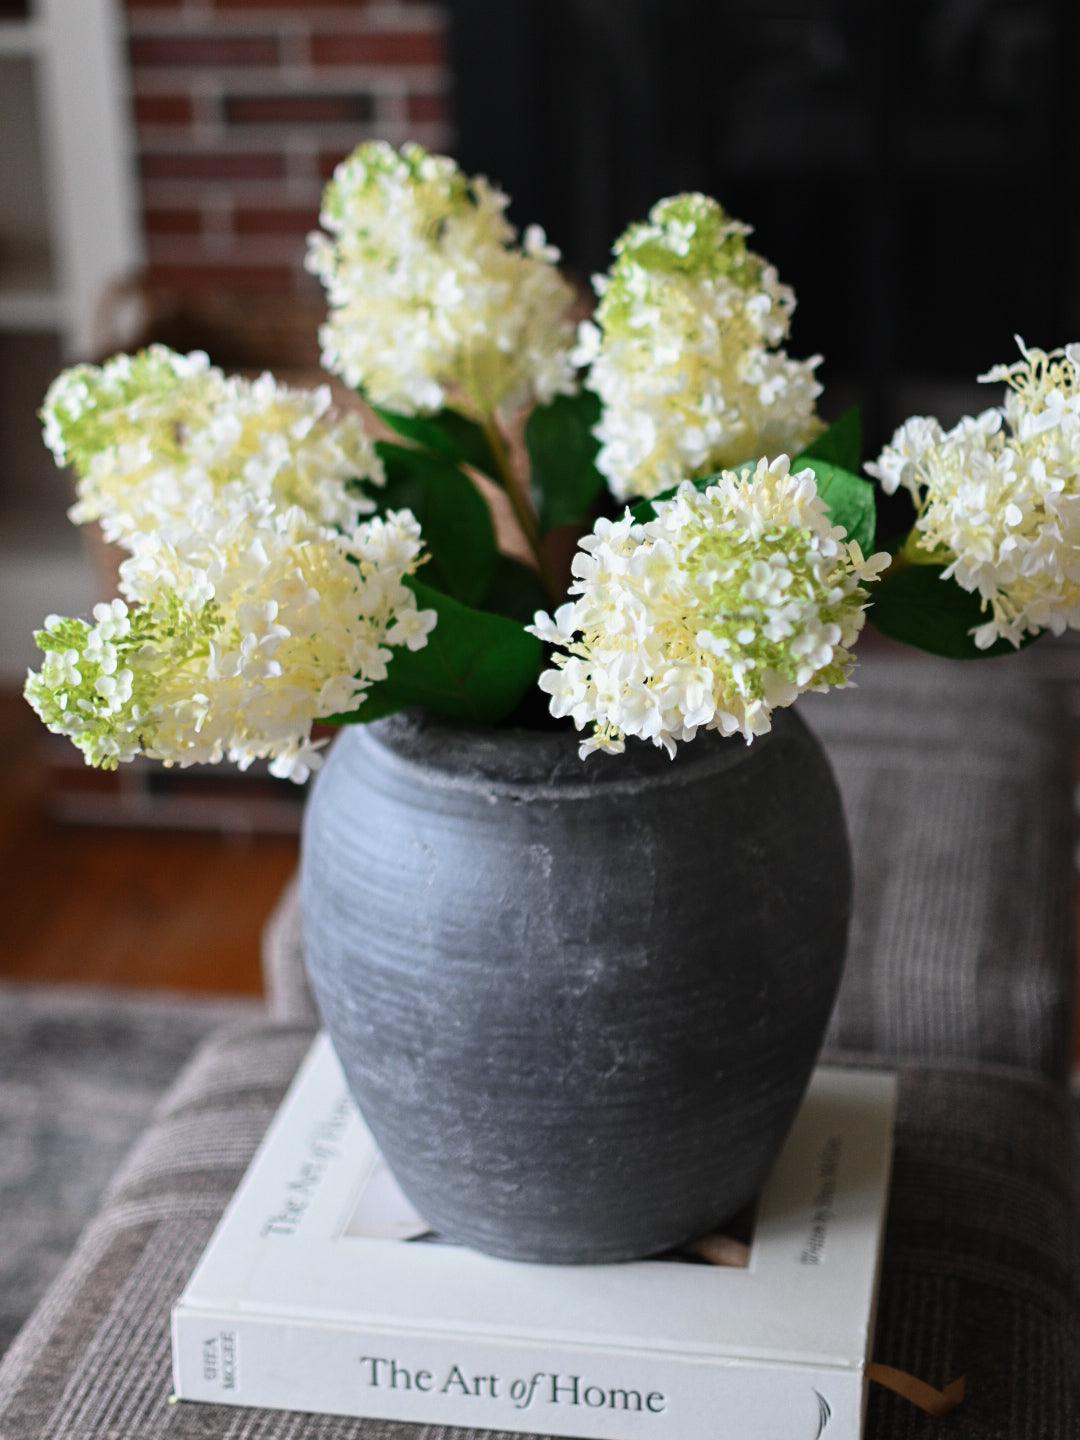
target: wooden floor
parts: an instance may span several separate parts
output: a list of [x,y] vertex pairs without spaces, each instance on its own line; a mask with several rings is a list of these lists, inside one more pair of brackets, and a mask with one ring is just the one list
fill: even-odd
[[51,822],[46,813],[41,726],[20,697],[7,693],[0,699],[0,979],[42,982],[56,981],[251,994],[261,991],[258,944],[260,927],[297,860],[297,843],[293,838],[164,833],[71,827]]

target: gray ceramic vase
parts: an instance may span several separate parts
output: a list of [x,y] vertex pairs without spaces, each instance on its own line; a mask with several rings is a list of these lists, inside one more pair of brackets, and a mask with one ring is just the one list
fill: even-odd
[[468,729],[409,714],[341,733],[308,803],[303,846],[303,903],[308,964],[319,1006],[363,1114],[404,1191],[436,1232],[495,1256],[558,1263],[616,1261],[656,1254],[713,1229],[757,1193],[795,1115],[822,1041],[843,965],[850,904],[850,859],[841,802],[823,750],[796,714],[785,710],[752,746],[705,733],[670,762],[660,750],[631,742],[625,755],[578,758],[575,734]]

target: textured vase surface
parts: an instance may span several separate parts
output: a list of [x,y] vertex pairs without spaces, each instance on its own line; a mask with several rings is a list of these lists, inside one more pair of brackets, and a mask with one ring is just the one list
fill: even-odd
[[309,799],[302,850],[306,956],[319,1005],[360,1109],[404,1191],[437,1233],[485,1252],[525,1260],[570,1263],[613,1261],[655,1254],[710,1231],[756,1195],[796,1113],[821,1044],[842,970],[850,905],[850,859],[841,802],[822,748],[796,714],[785,710],[753,745],[705,733],[670,761],[660,750],[631,742],[625,755],[579,758],[574,734],[468,729],[409,714],[341,733]]

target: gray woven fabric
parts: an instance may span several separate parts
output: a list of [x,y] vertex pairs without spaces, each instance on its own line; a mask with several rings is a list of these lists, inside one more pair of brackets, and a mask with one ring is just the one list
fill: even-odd
[[858,688],[841,695],[805,697],[800,705],[833,759],[847,810],[855,867],[855,901],[847,968],[827,1043],[880,1056],[977,1059],[1018,1065],[1063,1081],[1069,1070],[1075,969],[1071,754],[1066,687],[1039,682],[999,661],[970,664],[878,661],[860,667]]
[[[1076,1136],[1065,1090],[1003,1070],[944,1069],[920,1064],[905,1069],[875,1358],[942,1384],[966,1372],[970,1398],[948,1422],[933,1422],[886,1392],[874,1391],[867,1434],[873,1440],[926,1440],[946,1435],[992,1440],[1069,1440],[1080,1435],[1080,1297],[1078,1293]],[[484,1433],[170,1403],[168,1312],[205,1244],[309,1042],[310,1031],[260,1025],[231,1032],[214,1042],[192,1063],[118,1177],[108,1202],[0,1368],[0,1440],[395,1440],[458,1438]]]
[[313,995],[308,982],[304,960],[298,875],[294,876],[286,885],[263,929],[261,955],[267,1007],[271,1018],[286,1024],[318,1024],[318,1017]]
[[[1062,1081],[1068,1071],[1074,980],[1071,741],[1067,723],[1068,687],[1034,679],[1026,662],[1036,647],[1013,665],[1009,660],[969,664],[871,657],[858,670],[858,686],[841,694],[803,697],[799,708],[825,743],[843,791],[855,862],[855,906],[846,972],[828,1044],[898,1058],[978,1059],[1013,1064]],[[305,980],[297,894],[288,887],[265,934],[263,954],[271,1012],[281,1020],[312,1022],[316,1012]]]
[[261,1015],[258,1002],[155,995],[77,986],[0,984],[0,1337],[1,1354],[66,1259],[128,1148],[143,1130],[156,1103],[201,1041],[227,1021]]

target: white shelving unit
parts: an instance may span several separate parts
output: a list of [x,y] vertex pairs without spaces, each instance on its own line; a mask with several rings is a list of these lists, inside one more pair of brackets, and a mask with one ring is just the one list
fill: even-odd
[[45,245],[27,245],[19,250],[5,246],[0,283],[0,330],[17,332],[42,330],[60,333],[66,331],[67,309],[53,277],[50,253]]
[[126,80],[116,0],[31,0],[26,18],[0,21],[0,325],[0,330],[55,329],[66,357],[85,355],[93,344],[102,293],[142,259],[131,153]]
[[0,20],[0,56],[20,56],[32,54],[42,46],[45,33],[44,26],[34,18]]
[[0,591],[0,684],[17,681],[36,654],[30,633],[49,609],[83,611],[96,596],[79,538],[65,520],[70,482],[51,471],[51,460],[41,447],[34,411],[60,365],[92,356],[100,329],[102,299],[112,285],[139,266],[142,256],[119,0],[27,0],[24,16],[0,19]]

